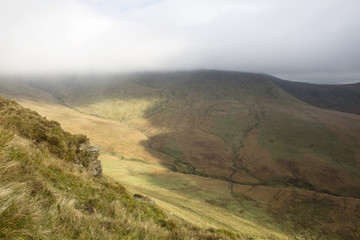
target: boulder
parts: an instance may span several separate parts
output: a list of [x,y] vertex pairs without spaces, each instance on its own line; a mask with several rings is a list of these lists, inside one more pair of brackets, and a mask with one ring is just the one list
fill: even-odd
[[75,161],[75,163],[82,166],[87,169],[88,172],[92,175],[98,177],[102,177],[102,169],[101,162],[98,158],[100,154],[100,150],[103,148],[99,146],[90,146],[90,144],[87,140],[86,142],[80,145],[78,151],[79,152],[78,157]]

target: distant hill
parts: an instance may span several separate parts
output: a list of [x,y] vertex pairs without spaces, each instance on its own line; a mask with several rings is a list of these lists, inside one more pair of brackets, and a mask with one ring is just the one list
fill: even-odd
[[287,81],[274,78],[270,78],[274,83],[287,92],[300,100],[317,107],[356,114],[360,114],[360,83],[341,85],[332,85],[314,84],[298,82]]

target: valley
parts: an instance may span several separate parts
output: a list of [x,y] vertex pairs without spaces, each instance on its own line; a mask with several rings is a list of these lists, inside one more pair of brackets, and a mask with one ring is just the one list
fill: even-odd
[[133,193],[140,193],[148,196],[171,217],[205,228],[224,228],[257,239],[355,239],[360,236],[360,115],[318,108],[305,103],[277,86],[264,75],[247,73],[212,71],[194,71],[196,72],[154,73],[98,79],[80,79],[31,84],[0,82],[0,95],[17,99],[22,106],[32,109],[48,119],[58,121],[65,130],[75,134],[80,133],[87,135],[92,144],[102,146],[103,150],[100,157],[105,174],[117,180]]

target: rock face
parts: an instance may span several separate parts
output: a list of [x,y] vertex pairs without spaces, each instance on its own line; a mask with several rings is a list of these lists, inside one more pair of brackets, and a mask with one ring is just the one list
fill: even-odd
[[103,148],[99,146],[90,146],[89,142],[88,141],[82,144],[81,144],[78,150],[79,152],[78,156],[80,156],[76,159],[75,163],[81,165],[85,168],[86,168],[89,173],[94,176],[98,177],[102,177],[102,169],[101,162],[98,158],[100,154],[100,150]]

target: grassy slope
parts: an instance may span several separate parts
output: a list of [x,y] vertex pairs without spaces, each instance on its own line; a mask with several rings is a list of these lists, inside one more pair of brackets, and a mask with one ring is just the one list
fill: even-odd
[[[143,170],[131,171],[132,177],[118,176],[114,169],[122,169],[118,165],[118,161],[108,161],[104,157],[105,170],[132,188],[159,198],[162,202],[174,207],[177,203],[184,214],[198,210],[185,211],[191,205],[182,200],[175,204],[174,196],[191,196],[201,207],[203,202],[225,209],[231,213],[284,231],[291,235],[297,234],[311,238],[315,236],[332,237],[357,238],[359,221],[356,214],[359,203],[358,199],[337,197],[334,195],[358,196],[359,180],[358,172],[359,154],[359,120],[357,116],[316,109],[302,103],[278,88],[261,75],[217,72],[204,72],[142,75],[133,77],[131,81],[107,81],[93,85],[90,82],[56,86],[54,94],[67,104],[81,111],[117,120],[145,134],[143,139],[134,140],[135,146],[142,147],[141,154],[134,157],[135,151],[128,151],[124,148],[109,151],[113,153],[125,153],[125,160],[134,158],[158,164],[166,172],[166,178],[169,185],[163,184],[162,175],[147,172],[146,163],[139,161],[126,162],[130,168]],[[162,166],[172,170],[209,177],[215,187],[209,193],[204,185],[198,184],[196,189],[178,184],[180,175],[166,171]],[[62,123],[66,124],[66,119],[60,116],[61,110],[56,117],[60,118]],[[212,217],[205,212],[207,226]],[[205,188],[202,194],[192,195],[193,191],[201,192]],[[119,145],[126,144],[125,140],[119,139]],[[227,219],[219,224],[226,224],[231,227]],[[146,182],[151,184],[136,184],[136,181]],[[234,228],[241,232],[241,224]],[[164,188],[172,192],[162,193]],[[195,220],[187,214],[186,218]]]
[[[57,92],[66,103],[82,111],[117,120],[142,131],[150,139],[143,144],[174,158],[172,169],[182,172],[227,178],[235,168],[241,168],[244,161],[257,160],[253,155],[250,160],[242,158],[238,152],[243,146],[248,134],[255,132],[260,144],[274,159],[283,158],[291,160],[309,155],[326,160],[332,167],[339,168],[342,180],[347,178],[354,182],[354,186],[359,185],[358,158],[359,130],[358,117],[349,115],[341,115],[312,108],[298,101],[277,87],[261,75],[211,71],[201,71],[192,73],[164,74],[133,77],[132,81],[111,81],[95,88],[88,84],[69,89],[65,88]],[[275,176],[286,177],[293,175],[292,170],[274,162]],[[255,172],[249,173],[262,181],[272,181],[277,179],[266,179]],[[337,189],[334,193],[343,196],[347,190]],[[340,138],[351,138],[351,140],[339,142]],[[348,126],[338,126],[340,121]],[[330,186],[325,191],[333,191]],[[355,190],[353,196],[359,196]],[[297,178],[293,177],[289,180],[293,181]],[[87,88],[93,88],[89,92]],[[350,181],[346,181],[346,187]]]
[[[53,141],[47,140],[39,142],[36,135],[23,135],[21,127],[35,131],[42,129],[52,129],[64,134],[58,135],[59,139],[70,146],[72,142],[71,137],[77,137],[68,134],[34,112],[24,109],[12,101],[0,98],[0,111],[2,117],[0,123],[0,167],[1,171],[0,180],[0,238],[5,239],[195,239],[212,239],[243,238],[225,230],[219,230],[211,229],[206,231],[174,219],[170,219],[153,204],[134,200],[120,184],[108,178],[96,178],[88,175],[84,169],[73,164],[73,159],[59,159],[60,153],[52,151]],[[18,124],[17,116],[21,117],[29,123],[24,126]],[[15,110],[17,114],[12,114]]]

